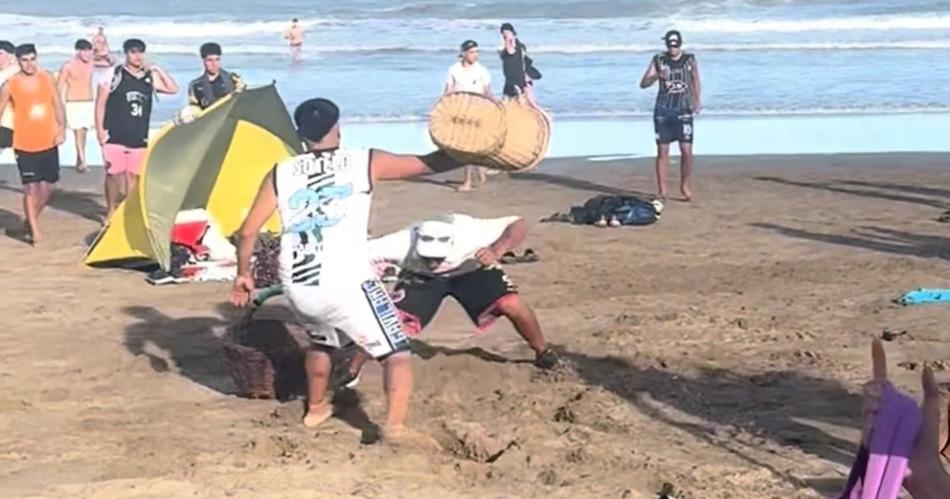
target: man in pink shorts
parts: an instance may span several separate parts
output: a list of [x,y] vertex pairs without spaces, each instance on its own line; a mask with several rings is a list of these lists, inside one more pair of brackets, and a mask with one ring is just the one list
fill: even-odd
[[126,57],[125,64],[115,67],[112,83],[102,83],[98,90],[96,102],[96,125],[98,138],[103,150],[103,157],[106,168],[105,190],[107,205],[107,221],[111,216],[118,204],[136,185],[146,153],[153,93],[173,94],[178,91],[178,86],[168,73],[159,67],[145,62],[145,43],[137,39],[125,40],[123,47]]

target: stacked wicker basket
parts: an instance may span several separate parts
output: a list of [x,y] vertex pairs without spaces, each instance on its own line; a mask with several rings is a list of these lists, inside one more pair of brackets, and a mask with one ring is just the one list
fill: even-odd
[[445,96],[437,103],[430,116],[429,131],[434,143],[460,161],[506,171],[524,171],[536,167],[545,156],[550,141],[551,129],[550,120],[542,110],[520,100],[508,99],[498,101],[482,95],[470,93],[453,93]]

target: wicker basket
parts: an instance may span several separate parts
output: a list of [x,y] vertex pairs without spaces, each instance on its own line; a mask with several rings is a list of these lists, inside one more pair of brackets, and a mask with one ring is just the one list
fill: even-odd
[[295,323],[285,321],[293,316],[286,307],[278,305],[263,306],[263,302],[275,294],[258,299],[240,322],[229,328],[222,340],[227,365],[241,397],[287,400],[306,392],[305,353],[308,343],[304,329]]
[[505,110],[506,122],[506,136],[501,148],[495,152],[488,155],[482,162],[486,167],[509,171],[525,171],[536,167],[545,157],[550,142],[551,126],[548,116],[540,109],[516,99],[506,99],[501,102]]
[[506,130],[506,119],[503,105],[488,97],[472,93],[453,93],[445,96],[438,102],[430,114],[429,131],[432,141],[440,148],[454,155],[463,156],[485,156],[496,152],[502,147]]

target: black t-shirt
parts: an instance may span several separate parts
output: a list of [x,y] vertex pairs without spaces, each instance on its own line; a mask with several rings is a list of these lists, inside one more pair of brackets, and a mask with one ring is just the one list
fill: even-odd
[[659,112],[665,111],[680,112],[691,112],[695,109],[694,100],[693,80],[695,59],[693,55],[688,53],[682,53],[678,59],[674,60],[669,55],[664,53],[654,57],[653,63],[658,73],[663,66],[669,68],[670,78],[666,80],[659,80],[659,88],[655,108]]
[[142,77],[136,77],[123,66],[119,66],[115,71],[105,109],[104,127],[107,131],[109,136],[108,143],[121,145],[131,148],[140,148],[147,147],[147,143],[154,90],[153,77],[150,71],[146,71]]
[[514,54],[510,54],[503,48],[500,54],[502,61],[502,67],[505,78],[505,84],[504,91],[505,95],[514,96],[518,95],[516,89],[523,90],[526,84],[524,55],[525,47],[519,40],[515,46]]

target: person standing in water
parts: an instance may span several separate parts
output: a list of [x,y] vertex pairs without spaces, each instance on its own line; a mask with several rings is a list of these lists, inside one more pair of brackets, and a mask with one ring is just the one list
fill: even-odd
[[298,62],[301,58],[304,39],[304,30],[299,24],[298,18],[293,18],[290,27],[285,31],[284,36],[288,43],[293,61]]
[[93,91],[94,47],[88,40],[80,39],[75,42],[75,56],[64,64],[60,69],[57,80],[57,87],[65,102],[65,106],[67,127],[74,131],[77,162],[76,169],[78,173],[84,173],[89,170],[86,161],[86,143],[87,131],[95,128],[95,107]]
[[99,26],[95,34],[90,38],[93,46],[94,60],[96,67],[109,67],[113,65],[113,61],[111,56],[107,38],[104,32],[104,26]]
[[701,111],[701,85],[698,65],[695,56],[682,50],[682,37],[679,31],[671,30],[663,37],[668,50],[652,58],[640,82],[640,88],[646,89],[659,81],[659,87],[655,105],[654,119],[657,148],[656,171],[659,199],[665,199],[670,144],[674,141],[678,142],[681,154],[681,175],[680,186],[683,199],[688,202],[692,199],[690,183],[694,159],[692,146],[694,137],[693,117]]
[[25,219],[24,232],[28,233],[29,241],[36,247],[42,240],[38,219],[52,196],[54,184],[60,179],[60,168],[58,146],[63,143],[65,131],[65,113],[63,103],[58,94],[54,77],[48,72],[39,67],[36,48],[33,44],[23,44],[16,47],[15,54],[21,71],[9,78],[0,91],[0,117],[8,105],[12,107],[15,132],[12,143],[23,186],[23,203]]
[[134,189],[141,171],[148,143],[148,135],[154,93],[173,94],[179,90],[177,84],[168,73],[159,67],[148,63],[145,58],[146,44],[140,39],[128,39],[123,44],[126,60],[124,65],[116,67],[112,83],[102,83],[98,89],[96,105],[96,123],[98,139],[101,145],[106,169],[105,190],[107,205],[107,221],[120,201]]
[[[479,61],[479,51],[477,41],[467,40],[461,44],[459,60],[449,68],[444,89],[444,94],[459,92],[475,93],[491,97],[491,78],[487,70]],[[465,178],[463,183],[457,190],[464,192],[473,190],[473,177],[477,173],[480,180],[479,185],[484,185],[486,181],[486,169],[482,167],[468,166],[465,170]]]

